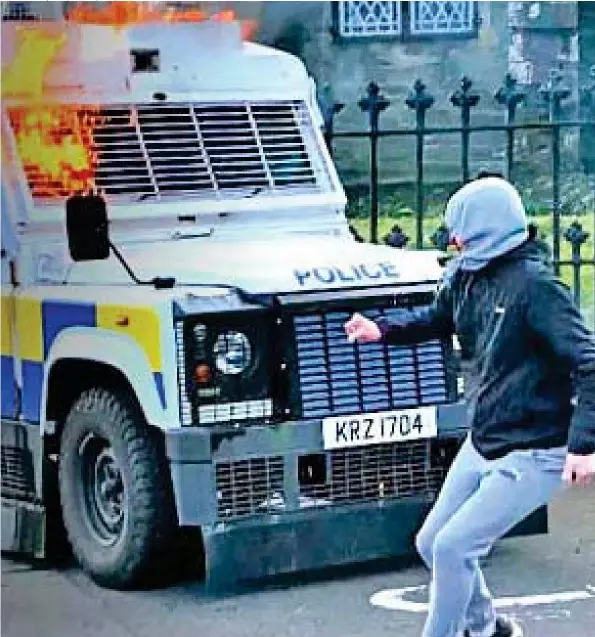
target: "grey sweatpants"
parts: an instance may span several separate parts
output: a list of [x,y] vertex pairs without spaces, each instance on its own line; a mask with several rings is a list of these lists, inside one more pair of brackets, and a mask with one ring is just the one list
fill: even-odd
[[530,513],[550,500],[563,483],[561,479],[567,448],[515,451],[497,460],[489,461],[479,455],[468,436],[451,467],[439,496],[416,538],[417,549],[432,574],[429,611],[422,637],[458,637],[467,628],[473,637],[491,637],[495,626],[495,615],[490,594],[479,565],[479,558],[488,554],[493,544]]

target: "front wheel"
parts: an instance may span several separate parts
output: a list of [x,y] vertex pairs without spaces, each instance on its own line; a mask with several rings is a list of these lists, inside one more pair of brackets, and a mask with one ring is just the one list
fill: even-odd
[[159,563],[164,557],[161,553],[171,540],[175,526],[171,489],[164,456],[157,442],[155,432],[148,428],[137,405],[124,393],[97,388],[85,391],[74,403],[66,420],[61,439],[60,454],[59,485],[64,523],[73,552],[84,569],[102,586],[123,589],[147,583],[146,578],[159,567]]

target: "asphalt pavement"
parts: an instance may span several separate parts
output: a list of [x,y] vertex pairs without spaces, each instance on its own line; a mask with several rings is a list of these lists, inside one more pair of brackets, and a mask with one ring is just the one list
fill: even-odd
[[[2,556],[1,637],[201,637],[420,637],[427,600],[427,574],[418,562],[385,564],[323,572],[303,577],[270,582],[256,589],[218,597],[207,594],[201,582],[185,582],[160,590],[122,593],[99,588],[74,565],[55,571]],[[562,493],[551,505],[551,527],[548,535],[506,539],[497,546],[485,563],[486,577],[498,604],[521,621],[529,637],[595,637],[595,486]]]

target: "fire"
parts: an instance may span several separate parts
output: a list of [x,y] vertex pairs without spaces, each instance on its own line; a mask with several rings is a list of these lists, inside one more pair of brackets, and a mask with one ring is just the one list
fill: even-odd
[[94,177],[97,159],[93,149],[92,131],[102,120],[97,109],[87,108],[83,111],[73,107],[62,107],[38,107],[27,109],[13,109],[10,113],[17,148],[34,197],[65,197],[72,193],[89,189],[94,186]]
[[[109,25],[117,27],[154,22],[166,21],[172,10],[159,11],[149,2],[116,1],[116,2],[103,3],[98,7],[93,3],[85,2],[75,3],[72,9],[68,11],[67,18],[70,22],[84,24]],[[190,10],[192,14],[199,13],[197,21],[204,20],[206,16],[201,12]]]
[[119,28],[131,25],[154,23],[196,23],[208,20],[228,23],[237,21],[241,23],[242,38],[247,41],[254,36],[258,24],[253,20],[244,20],[240,21],[232,9],[225,9],[213,14],[207,12],[199,8],[189,8],[181,9],[170,6],[157,6],[164,4],[156,2],[143,2],[118,1],[105,3],[98,7],[94,2],[76,2],[67,15],[67,21],[83,24],[110,25]]
[[[66,42],[67,32],[58,25],[35,24],[15,28],[14,52],[7,63],[2,65],[2,98],[29,102],[27,107],[8,107],[17,149],[23,162],[23,167],[34,197],[53,198],[65,196],[94,187],[98,158],[94,150],[93,131],[105,121],[99,110],[91,107],[49,106],[44,101],[44,79],[52,63]],[[174,8],[151,2],[116,2],[100,3],[83,2],[70,4],[67,19],[70,23],[104,25],[118,29],[130,25],[152,23],[194,23],[210,20],[218,22],[236,22],[237,17],[233,10],[223,10],[211,15],[199,8]],[[255,33],[257,26],[255,21],[241,21],[243,39],[250,39]]]
[[41,99],[45,74],[48,67],[66,41],[66,33],[49,30],[21,28],[17,32],[16,51],[9,64],[3,65],[2,72],[2,97],[24,97],[37,101]]
[[66,41],[66,32],[49,26],[37,25],[33,27],[20,27],[16,29],[14,53],[2,69],[2,98],[21,100],[25,99],[29,103],[29,107],[9,109],[17,149],[34,196],[48,197],[65,196],[74,191],[86,189],[92,185],[95,159],[91,150],[92,142],[92,130],[98,118],[91,110],[81,117],[75,108],[63,107],[49,107],[44,104],[44,79],[50,66]]

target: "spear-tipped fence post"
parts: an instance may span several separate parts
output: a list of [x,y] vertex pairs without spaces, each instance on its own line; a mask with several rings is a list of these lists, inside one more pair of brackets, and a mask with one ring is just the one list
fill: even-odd
[[386,245],[396,248],[404,248],[409,241],[409,237],[403,230],[399,225],[394,225],[391,230],[389,234],[384,238]]
[[505,116],[505,123],[507,127],[506,163],[505,172],[507,179],[511,182],[514,162],[514,124],[518,105],[524,101],[526,97],[526,93],[517,88],[517,81],[510,73],[505,76],[504,85],[499,88],[494,97],[497,102],[506,107]]
[[332,143],[334,131],[334,117],[345,107],[345,103],[334,101],[334,94],[330,84],[325,83],[317,96],[318,103],[323,119],[325,143],[332,157]]
[[582,263],[581,254],[582,247],[589,237],[589,235],[578,221],[574,221],[567,229],[563,237],[571,244],[572,256],[573,278],[573,293],[576,304],[580,309],[581,303],[581,267]]
[[438,228],[437,228],[430,238],[431,242],[437,249],[443,252],[447,251],[450,241],[450,235],[448,229],[445,225],[442,225]]
[[375,82],[370,82],[367,88],[367,94],[357,103],[363,112],[368,113],[370,145],[370,238],[371,242],[378,243],[378,135],[379,117],[380,113],[387,109],[390,104],[389,100],[380,94],[380,90],[378,86]]
[[405,102],[408,107],[415,111],[416,117],[416,199],[415,203],[416,217],[416,247],[421,248],[423,244],[423,212],[424,204],[423,181],[423,156],[426,112],[434,103],[434,97],[426,90],[427,88],[421,79],[417,79],[414,84],[412,93],[406,98]]
[[467,182],[469,178],[469,157],[470,121],[471,109],[479,103],[480,97],[476,92],[472,91],[473,82],[468,77],[464,76],[461,81],[461,87],[451,95],[450,100],[453,105],[461,109],[462,141],[462,153],[461,157],[463,182]]
[[552,137],[552,201],[553,223],[553,245],[554,267],[558,275],[560,270],[560,241],[561,237],[560,218],[561,213],[560,190],[560,129],[559,122],[561,118],[561,107],[562,101],[570,96],[571,90],[563,84],[561,71],[554,69],[550,73],[549,79],[540,89],[540,93],[548,106]]

